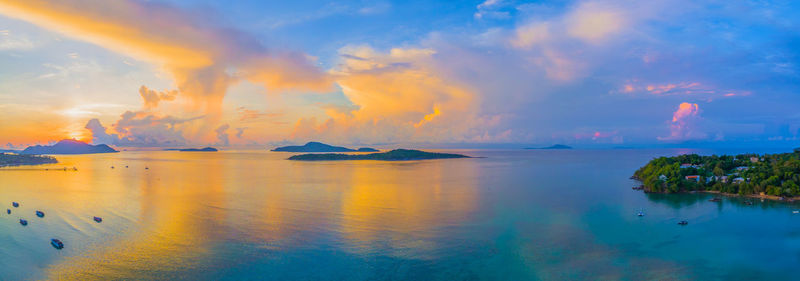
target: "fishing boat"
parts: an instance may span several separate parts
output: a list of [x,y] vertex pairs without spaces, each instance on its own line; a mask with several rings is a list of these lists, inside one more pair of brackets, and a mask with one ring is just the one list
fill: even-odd
[[17,202],[12,202],[12,206],[16,208],[17,207],[19,207],[19,203]]
[[53,238],[52,240],[51,238],[51,245],[57,249],[62,249],[64,246],[63,242],[58,239]]
[[681,221],[677,223],[680,225],[688,225],[688,221],[684,220]]
[[95,216],[94,215],[93,220],[98,223],[102,222],[102,218],[100,217]]
[[642,217],[645,215],[643,211],[644,210],[639,210],[637,214],[637,216]]
[[27,220],[23,219],[20,219],[19,222],[21,225],[26,226],[28,224]]
[[35,213],[37,214],[35,215],[41,218],[44,217],[44,213],[41,211],[37,210]]

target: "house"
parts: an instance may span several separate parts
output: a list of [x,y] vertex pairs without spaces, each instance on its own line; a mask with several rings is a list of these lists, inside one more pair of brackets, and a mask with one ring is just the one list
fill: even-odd
[[698,175],[689,175],[684,178],[687,180],[698,182],[700,178],[700,176]]
[[738,177],[733,179],[733,183],[742,183],[746,180],[745,179],[741,177]]
[[727,183],[728,181],[728,176],[722,176],[720,177],[719,178],[722,183]]
[[745,166],[738,166],[740,167],[736,167],[735,170],[740,171],[744,171],[749,169],[749,167]]
[[755,163],[759,162],[759,158],[757,157],[750,157],[750,161],[751,163]]
[[680,168],[699,168],[702,166],[700,165],[691,164],[687,163],[684,163],[680,165]]

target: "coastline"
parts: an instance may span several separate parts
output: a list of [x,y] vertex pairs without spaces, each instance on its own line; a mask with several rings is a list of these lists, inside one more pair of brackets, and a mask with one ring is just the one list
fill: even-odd
[[734,197],[747,198],[767,200],[790,203],[800,203],[800,197],[792,197],[788,198],[779,196],[755,194],[743,195],[732,193],[728,193],[717,191],[709,190],[705,190],[685,191],[672,193],[666,192],[656,192],[640,190],[645,193],[662,194],[685,194],[704,193],[720,195],[728,197]]
[[50,156],[30,155],[10,154],[4,153],[0,153],[0,168],[8,167],[25,166],[41,165],[48,164],[54,164],[59,162],[56,158]]

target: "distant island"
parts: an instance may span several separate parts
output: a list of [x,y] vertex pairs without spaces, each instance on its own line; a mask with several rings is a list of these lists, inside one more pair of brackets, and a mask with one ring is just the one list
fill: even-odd
[[289,146],[279,147],[272,150],[272,151],[285,152],[378,152],[379,150],[372,148],[365,147],[357,149],[352,149],[344,147],[334,146],[318,142],[309,142],[304,145],[300,146]]
[[190,152],[216,152],[219,150],[218,149],[211,147],[206,147],[204,148],[193,148],[173,149],[163,149],[166,151],[171,151]]
[[43,146],[41,145],[31,146],[20,152],[20,154],[84,154],[107,153],[114,153],[118,151],[104,144],[96,145],[92,145],[76,140],[66,139],[60,141],[54,145],[50,146]]
[[457,154],[427,152],[418,150],[400,149],[397,149],[381,153],[357,154],[340,154],[336,153],[314,154],[305,154],[292,156],[287,159],[289,160],[312,161],[326,161],[349,160],[369,160],[392,161],[420,160],[437,159],[468,158],[472,158],[469,156]]
[[694,154],[671,157],[660,157],[652,160],[647,164],[636,171],[632,178],[642,182],[642,186],[636,189],[642,189],[646,192],[665,193],[691,192],[695,191],[714,192],[772,199],[781,199],[800,196],[800,147],[792,153],[772,154],[759,155],[755,154],[742,154],[734,156],[723,155],[701,156]]
[[0,153],[19,153],[19,151],[17,150],[4,149],[0,149]]
[[4,153],[0,153],[0,167],[10,166],[29,165],[49,164],[59,162],[54,158],[49,156],[31,155],[8,154]]
[[560,144],[556,144],[551,146],[546,147],[534,148],[535,147],[527,148],[524,149],[544,149],[548,150],[553,149],[572,149],[572,147],[566,145]]

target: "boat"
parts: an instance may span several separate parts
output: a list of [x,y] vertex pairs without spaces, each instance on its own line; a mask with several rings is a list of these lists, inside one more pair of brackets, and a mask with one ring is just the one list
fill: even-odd
[[641,217],[644,216],[644,213],[640,211],[641,212],[638,212],[637,216]]
[[35,213],[37,214],[35,215],[41,218],[44,217],[44,213],[41,211],[37,210]]
[[800,214],[800,210],[795,210],[791,212],[794,214]]
[[681,221],[677,223],[680,225],[688,225],[688,221],[684,220]]
[[12,202],[12,206],[16,208],[17,207],[19,207],[19,203],[17,202]]
[[714,198],[708,200],[711,202],[720,202],[721,200],[722,199],[718,197],[714,197]]
[[749,205],[753,205],[753,202],[749,200],[744,202],[746,203],[744,204]]
[[93,220],[98,223],[102,222],[102,218],[100,217],[95,216],[94,215]]
[[51,245],[57,249],[63,249],[64,245],[63,242],[58,239],[53,238],[52,240],[51,238]]
[[11,212],[11,210],[9,209],[7,209],[7,214],[10,214]]
[[20,219],[19,222],[21,225],[26,226],[28,224],[27,220],[23,219]]

